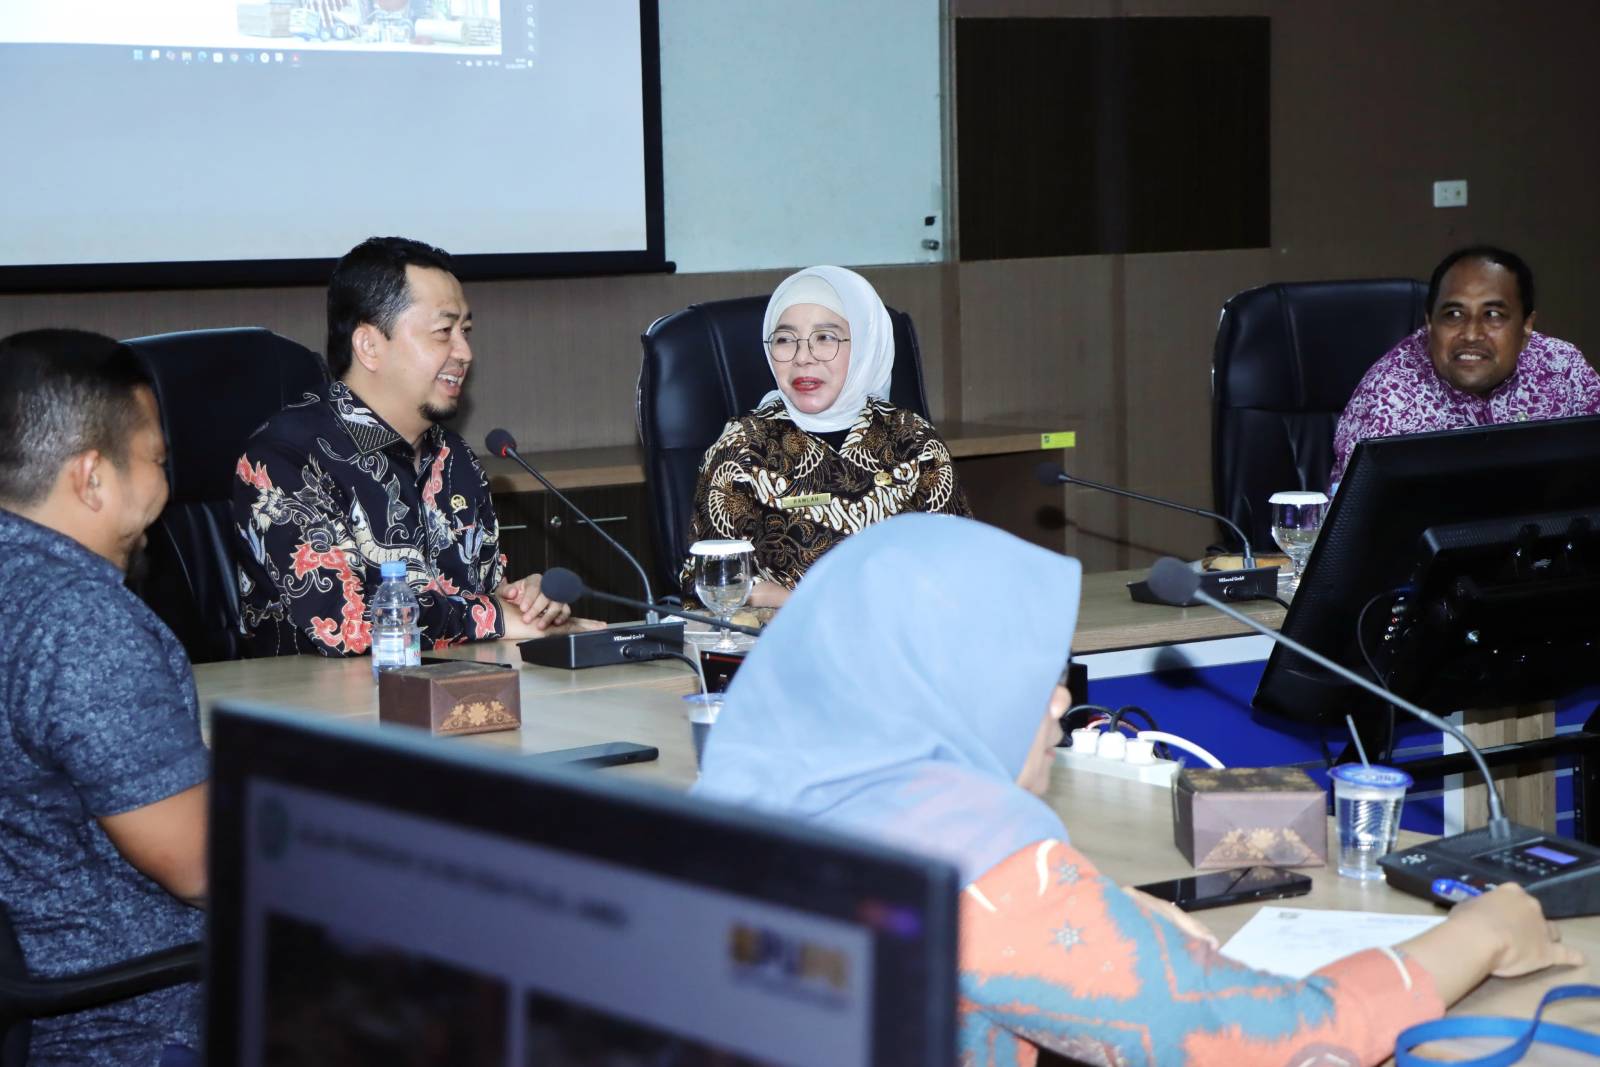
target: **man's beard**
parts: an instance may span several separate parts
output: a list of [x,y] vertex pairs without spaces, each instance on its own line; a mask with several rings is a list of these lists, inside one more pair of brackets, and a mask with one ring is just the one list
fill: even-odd
[[425,403],[420,406],[419,411],[423,418],[430,422],[436,423],[448,421],[456,415],[460,406],[459,402],[446,407],[437,406],[430,403]]

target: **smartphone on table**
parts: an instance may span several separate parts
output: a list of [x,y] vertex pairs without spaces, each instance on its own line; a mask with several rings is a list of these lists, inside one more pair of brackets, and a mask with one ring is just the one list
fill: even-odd
[[1226,870],[1205,872],[1192,876],[1137,886],[1139,890],[1159,899],[1169,901],[1186,912],[1245,902],[1285,898],[1308,893],[1312,884],[1309,876],[1287,869],[1268,866],[1252,866]]

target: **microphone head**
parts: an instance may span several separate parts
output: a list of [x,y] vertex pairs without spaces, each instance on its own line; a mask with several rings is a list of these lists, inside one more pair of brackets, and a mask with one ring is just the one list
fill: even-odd
[[1148,590],[1161,602],[1176,606],[1182,606],[1190,603],[1199,587],[1200,575],[1187,565],[1172,557],[1163,557],[1152,566],[1147,581]]
[[1064,469],[1061,464],[1048,461],[1042,461],[1035,466],[1035,477],[1042,485],[1049,486],[1060,484],[1064,481]]
[[551,600],[569,604],[586,594],[587,589],[582,579],[569,568],[556,567],[543,572],[540,589],[542,593]]
[[515,438],[506,430],[502,428],[497,428],[490,431],[487,435],[485,441],[486,448],[491,454],[504,457],[517,449]]

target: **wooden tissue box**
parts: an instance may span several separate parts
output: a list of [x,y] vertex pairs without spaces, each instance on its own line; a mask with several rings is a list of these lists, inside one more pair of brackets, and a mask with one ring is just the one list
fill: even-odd
[[1214,769],[1185,768],[1173,783],[1173,808],[1176,845],[1196,869],[1222,869],[1261,864],[1285,867],[1322,866],[1327,858],[1326,793],[1303,771],[1293,767]]
[[520,675],[516,669],[499,664],[462,661],[430,664],[386,671],[379,675],[379,716],[382,723],[396,723],[426,729],[438,736],[455,736],[520,728]]

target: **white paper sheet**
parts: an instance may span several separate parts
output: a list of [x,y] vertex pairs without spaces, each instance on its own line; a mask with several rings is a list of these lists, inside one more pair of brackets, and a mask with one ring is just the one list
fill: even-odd
[[1370,948],[1391,946],[1418,934],[1444,920],[1442,915],[1399,914],[1264,906],[1221,948],[1223,954],[1257,969],[1302,978],[1321,967],[1353,953]]

